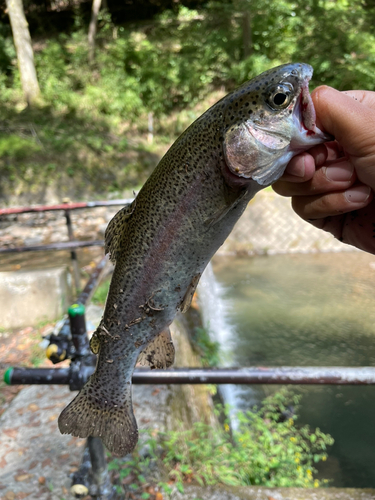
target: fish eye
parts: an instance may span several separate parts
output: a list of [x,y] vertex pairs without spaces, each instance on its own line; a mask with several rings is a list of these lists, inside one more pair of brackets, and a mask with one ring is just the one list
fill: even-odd
[[286,84],[282,84],[271,90],[269,97],[267,101],[270,106],[274,109],[282,109],[288,106],[291,100],[293,93],[292,94],[293,86]]
[[280,93],[282,92],[275,94],[273,98],[273,102],[278,106],[282,106],[285,102],[286,101],[288,96],[284,93]]

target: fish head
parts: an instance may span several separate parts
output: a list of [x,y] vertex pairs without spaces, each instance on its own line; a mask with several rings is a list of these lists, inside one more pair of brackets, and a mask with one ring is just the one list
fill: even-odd
[[267,71],[243,85],[227,96],[223,111],[224,125],[224,153],[228,180],[238,184],[247,184],[251,179],[263,187],[270,185],[281,177],[287,164],[293,156],[310,148],[315,145],[333,139],[329,135],[322,132],[316,125],[315,109],[309,91],[309,82],[314,71],[310,65],[299,63],[281,65]]

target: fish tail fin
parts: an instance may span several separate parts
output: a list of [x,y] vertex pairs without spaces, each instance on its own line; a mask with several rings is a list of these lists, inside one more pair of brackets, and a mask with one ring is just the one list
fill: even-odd
[[59,417],[58,422],[59,429],[62,434],[70,434],[77,437],[86,438],[89,436],[100,437],[108,450],[120,456],[124,456],[133,450],[138,440],[138,430],[132,407],[131,386],[130,381],[127,385],[119,403],[113,404],[108,396],[108,399],[102,396],[99,398],[95,396],[95,379],[91,378],[75,398],[62,412]]

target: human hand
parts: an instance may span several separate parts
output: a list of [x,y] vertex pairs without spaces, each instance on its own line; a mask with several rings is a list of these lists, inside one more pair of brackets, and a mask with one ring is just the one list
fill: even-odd
[[373,196],[375,189],[375,92],[363,91],[340,92],[332,88],[324,86],[316,89],[312,94],[317,117],[318,127],[334,136],[335,141],[313,147],[309,151],[296,156],[289,163],[283,176],[273,187],[278,194],[292,197],[292,207],[298,215],[320,229],[330,232],[339,240],[371,253],[375,254],[375,200]]

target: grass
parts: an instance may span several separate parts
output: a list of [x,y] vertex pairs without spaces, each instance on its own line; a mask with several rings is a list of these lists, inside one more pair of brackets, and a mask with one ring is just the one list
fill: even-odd
[[78,112],[57,110],[49,106],[23,110],[17,114],[11,106],[0,105],[0,113],[4,118],[5,126],[0,129],[0,197],[9,201],[15,196],[34,201],[42,201],[50,188],[59,189],[59,197],[69,196],[76,199],[84,197],[97,197],[119,193],[142,185],[158,162],[166,146],[150,146],[143,140],[141,135],[130,141],[124,136],[121,126],[117,126],[108,119],[79,114]]
[[[285,388],[265,400],[261,408],[255,408],[251,411],[238,413],[239,430],[232,432],[227,419],[221,429],[213,431],[212,427],[202,422],[196,422],[192,428],[166,432],[150,431],[143,434],[137,447],[131,456],[122,460],[115,458],[110,459],[109,464],[118,493],[130,492],[146,499],[150,497],[150,491],[162,490],[168,495],[175,488],[183,492],[185,483],[196,483],[203,486],[218,486],[223,484],[233,486],[302,487],[318,487],[326,485],[328,480],[313,477],[316,473],[315,464],[327,459],[327,447],[333,444],[333,439],[318,429],[310,430],[308,426],[298,427],[296,414],[285,420],[281,417],[290,403],[297,405],[300,398]],[[223,408],[217,410],[222,412]]]
[[92,303],[96,305],[104,306],[108,294],[111,278],[111,276],[110,276],[102,282],[100,284],[95,291],[95,292],[92,298]]

